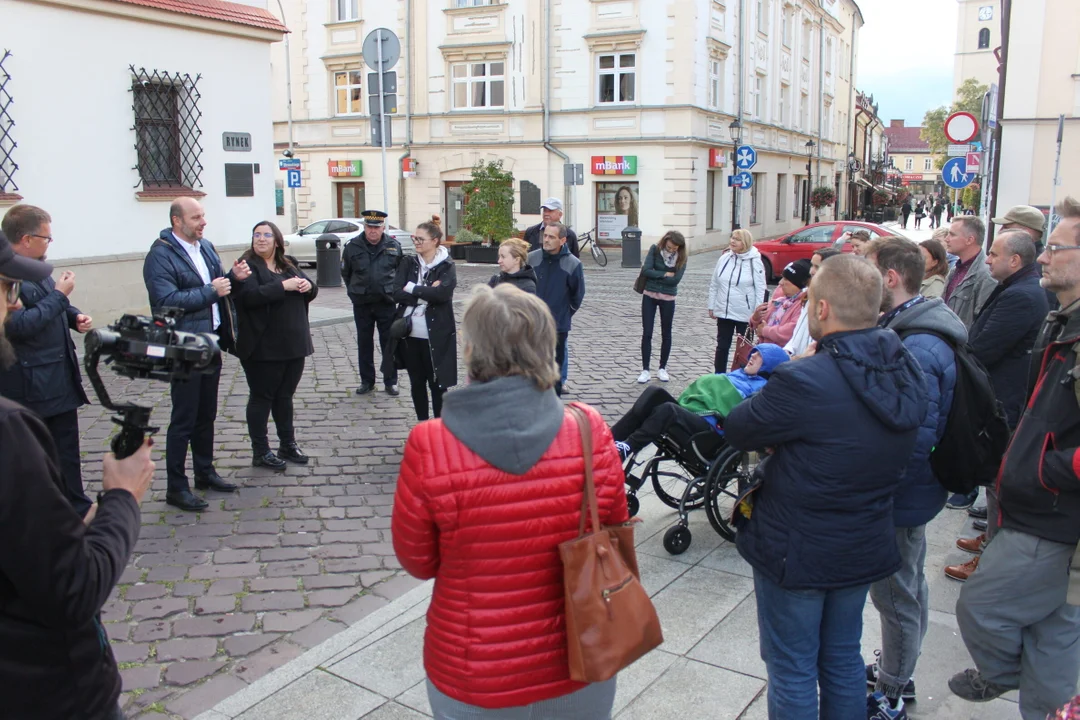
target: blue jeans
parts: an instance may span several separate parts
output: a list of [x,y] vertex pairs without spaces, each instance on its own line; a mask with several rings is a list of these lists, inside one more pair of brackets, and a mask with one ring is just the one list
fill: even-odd
[[[863,610],[870,584],[834,590],[789,590],[782,588],[755,569],[754,578],[760,638],[760,652],[768,672],[768,717],[773,720],[847,720],[866,717],[866,691],[865,670],[860,650]],[[817,706],[820,685],[820,714]]]
[[568,377],[569,359],[569,348],[568,343],[566,343],[562,359],[560,363],[560,380],[561,384],[565,385]]
[[925,578],[924,569],[927,549],[926,525],[906,528],[894,528],[902,562],[900,569],[891,576],[875,582],[870,588],[870,597],[881,618],[882,643],[878,666],[878,681],[875,689],[892,698],[899,698],[904,686],[912,679],[923,641],[928,629],[929,617],[928,586]]

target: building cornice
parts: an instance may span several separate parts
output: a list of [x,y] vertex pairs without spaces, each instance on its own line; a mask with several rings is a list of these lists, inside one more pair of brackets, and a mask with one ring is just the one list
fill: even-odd
[[591,52],[607,52],[630,51],[640,49],[646,31],[643,27],[638,29],[610,31],[590,33],[583,36]]
[[438,47],[447,62],[462,62],[504,58],[508,53],[512,45],[511,41],[495,41],[491,42],[477,42],[441,45]]

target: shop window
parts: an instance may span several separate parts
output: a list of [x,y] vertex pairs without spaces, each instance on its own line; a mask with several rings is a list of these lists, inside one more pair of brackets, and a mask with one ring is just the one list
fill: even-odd
[[363,75],[362,71],[352,70],[348,71],[334,72],[335,104],[336,115],[354,115],[362,113],[363,107],[363,98],[362,85]]
[[632,103],[636,100],[636,53],[620,53],[618,54],[605,54],[597,56],[597,79],[598,103],[603,104]]
[[201,115],[198,103],[200,96],[196,86],[200,78],[184,74],[136,69],[130,65],[136,140],[137,168],[143,190],[187,188],[201,187],[200,175],[203,168],[199,162],[202,149],[200,143],[201,131],[197,123]]
[[497,61],[454,64],[451,69],[452,75],[452,86],[453,108],[458,110],[469,109],[485,109],[502,108],[505,103],[505,61]]
[[775,202],[775,221],[780,222],[782,218],[782,202],[784,194],[784,188],[787,176],[784,174],[779,174],[777,177],[777,182]]
[[719,173],[715,171],[710,171],[706,173],[707,178],[706,199],[706,231],[715,229],[715,220],[714,216],[716,203],[715,204],[716,179]]
[[621,239],[622,230],[628,227],[639,227],[638,202],[638,182],[596,183],[596,219],[597,237],[601,240],[612,240]]

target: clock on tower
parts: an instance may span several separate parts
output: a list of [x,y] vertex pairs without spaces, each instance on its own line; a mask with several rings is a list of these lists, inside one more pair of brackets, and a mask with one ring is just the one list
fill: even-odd
[[993,16],[993,6],[983,6],[979,8],[978,17],[980,21],[988,21],[992,20]]

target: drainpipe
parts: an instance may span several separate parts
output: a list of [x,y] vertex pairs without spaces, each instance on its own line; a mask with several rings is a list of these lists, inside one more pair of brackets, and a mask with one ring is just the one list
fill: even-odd
[[[746,4],[745,0],[740,0],[739,5],[738,46],[738,77],[737,118],[741,126],[744,121],[744,96],[745,74],[744,62],[745,50],[745,31],[746,27],[745,16]],[[733,200],[732,205],[733,210],[732,225],[733,230],[741,228],[741,196],[738,188],[732,187]],[[736,156],[737,148],[733,146],[731,171],[733,175],[737,171]],[[743,143],[750,143],[744,135],[741,139]],[[743,133],[748,128],[743,127]]]
[[412,109],[412,94],[415,83],[413,79],[413,66],[412,55],[413,51],[412,34],[412,0],[405,0],[405,34],[404,41],[406,64],[404,77],[406,93],[406,112],[405,116],[406,128],[406,140],[404,146],[404,152],[398,161],[399,178],[398,183],[399,222],[402,229],[410,227],[407,220],[406,203],[406,180],[403,172],[404,160],[411,157],[412,127],[411,119]]
[[855,107],[855,68],[854,63],[858,29],[855,22],[854,14],[852,20],[852,29],[849,71],[849,111],[847,120],[845,149],[845,162],[847,166],[847,191],[844,205],[845,205],[847,219],[853,219],[853,211],[850,206],[851,196],[851,188],[853,181],[853,173],[849,158],[854,151],[853,124],[853,118],[850,110]]
[[[545,149],[561,158],[564,164],[570,162],[569,156],[551,144],[550,123],[552,49],[552,0],[545,0],[544,4],[545,20],[545,73],[543,107],[543,143]],[[573,221],[571,195],[571,186],[564,186],[564,199],[567,209],[566,218],[568,225]]]
[[1012,0],[1002,0],[1001,7],[1002,38],[1001,63],[1001,69],[999,75],[999,87],[997,111],[998,125],[993,134],[995,148],[992,171],[992,179],[990,191],[989,217],[993,217],[997,213],[998,185],[1000,174],[1002,147],[1005,95],[1010,38]]
[[[824,59],[825,40],[824,33],[824,16],[825,10],[823,1],[818,3],[822,14],[819,17],[819,107],[817,153],[817,166],[816,175],[819,182],[820,180],[821,170],[823,119],[824,107],[824,70],[825,66]],[[814,187],[811,186],[811,193]]]

